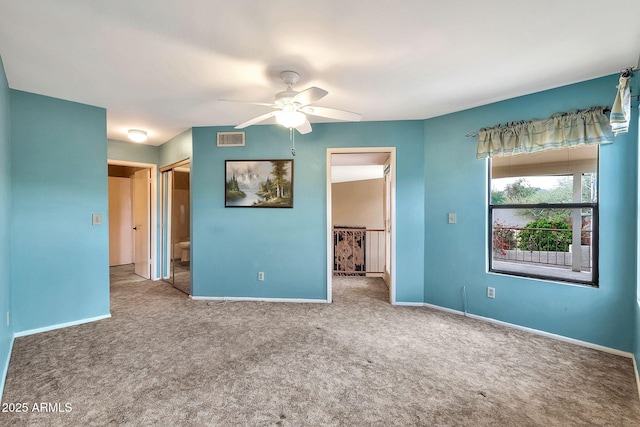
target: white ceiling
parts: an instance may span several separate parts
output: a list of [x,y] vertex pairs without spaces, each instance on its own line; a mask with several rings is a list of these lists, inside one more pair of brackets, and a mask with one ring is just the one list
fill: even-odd
[[331,156],[331,164],[334,166],[348,166],[371,165],[379,165],[384,166],[390,158],[390,152],[372,152],[368,153],[360,152],[356,152],[352,153],[333,153]]
[[398,2],[383,0],[262,1],[254,0],[215,1],[207,0],[28,0],[0,0],[0,51],[11,88],[107,108],[109,139],[126,140],[126,129],[137,128],[148,130],[151,144],[158,145],[191,126],[235,125],[268,111],[265,107],[219,102],[219,98],[270,102],[275,93],[285,88],[278,77],[281,70],[293,69],[302,75],[297,90],[317,85],[330,93],[316,105],[360,112],[365,121],[423,119],[517,96],[619,72],[623,68],[637,65],[640,52],[640,0],[620,0],[608,3],[601,0],[447,0],[405,0]]
[[384,175],[384,166],[390,158],[390,152],[383,152],[363,153],[359,152],[357,153],[334,153],[331,157],[331,179],[332,183],[336,183],[375,179],[381,179]]

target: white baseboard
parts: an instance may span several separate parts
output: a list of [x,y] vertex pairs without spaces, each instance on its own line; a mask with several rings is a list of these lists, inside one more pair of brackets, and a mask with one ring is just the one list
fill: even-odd
[[416,302],[404,302],[396,301],[392,303],[392,305],[399,306],[417,306],[421,307],[425,305],[424,303]]
[[612,348],[572,338],[539,330],[493,319],[477,315],[467,313],[467,316],[471,318],[519,330],[550,338],[588,348],[604,352],[629,358],[633,358],[633,353],[627,352]]
[[466,316],[478,320],[503,326],[542,336],[580,346],[612,354],[630,358],[632,359],[638,394],[640,399],[640,376],[637,362],[633,353],[623,351],[600,345],[555,334],[502,321],[473,314],[465,313],[461,311],[426,303],[423,306],[446,312]]
[[2,369],[0,380],[0,401],[2,401],[2,397],[3,395],[6,377],[8,370],[12,352],[12,350],[14,343],[15,337],[11,337],[7,358],[5,365]]
[[426,307],[432,308],[437,310],[460,315],[464,315],[466,314],[462,311],[456,310],[444,307],[426,303],[422,304]]
[[486,317],[460,311],[426,303],[423,306],[438,310],[465,316],[478,320],[503,326],[523,331],[542,336],[584,347],[600,351],[633,359],[634,357],[633,353],[624,351],[584,341],[552,333],[502,321]]
[[327,299],[307,299],[285,298],[267,298],[245,297],[216,297],[194,296],[188,296],[194,300],[210,301],[229,302],[274,302],[297,303],[328,303]]
[[68,327],[96,321],[112,317],[110,313],[105,315],[82,319],[75,321],[52,325],[40,328],[37,328],[23,331],[15,332],[13,337],[19,337],[26,336],[49,331]]

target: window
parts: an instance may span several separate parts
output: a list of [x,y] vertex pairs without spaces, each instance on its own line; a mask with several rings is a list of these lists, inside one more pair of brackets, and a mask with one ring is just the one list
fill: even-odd
[[597,286],[598,230],[598,145],[545,151],[491,159],[489,182],[490,193],[489,208],[489,270],[493,272],[565,282]]

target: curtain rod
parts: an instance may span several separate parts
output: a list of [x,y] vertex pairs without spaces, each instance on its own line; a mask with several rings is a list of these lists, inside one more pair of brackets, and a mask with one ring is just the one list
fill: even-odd
[[628,77],[632,76],[635,71],[638,71],[638,68],[630,67],[629,67],[622,69],[620,72],[621,77]]
[[[577,111],[585,111],[595,107],[591,107],[583,110],[574,110],[566,112],[561,112],[555,113],[549,117],[545,119],[535,119],[518,121],[510,122],[511,123],[521,123],[519,122],[525,123],[529,122],[538,121],[548,120],[556,116],[565,116]],[[479,130],[477,131],[468,132],[464,137],[475,137],[479,136]],[[609,113],[612,109],[608,107],[604,107],[602,111],[605,113]],[[498,126],[504,126],[509,124],[503,125],[495,125]]]
[[[638,71],[640,68],[640,58],[638,67],[629,67],[625,68],[620,71],[620,77],[628,77],[632,76],[634,72]],[[466,134],[465,133],[465,137],[476,137],[479,135],[479,131],[473,131]],[[631,95],[630,97],[640,101],[640,95]],[[609,108],[603,109],[603,112],[608,113],[612,110]]]
[[[464,135],[466,137],[476,137],[479,135],[479,131],[471,131]],[[631,95],[630,98],[635,98],[636,100],[640,100],[640,94],[638,95]],[[609,113],[611,112],[611,108],[606,108],[602,111],[605,113]],[[636,108],[632,106],[631,106],[631,108]]]

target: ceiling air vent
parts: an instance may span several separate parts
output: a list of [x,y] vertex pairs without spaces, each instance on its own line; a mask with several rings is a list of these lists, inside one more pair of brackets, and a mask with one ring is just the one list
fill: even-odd
[[217,132],[217,147],[230,147],[245,146],[245,132]]

